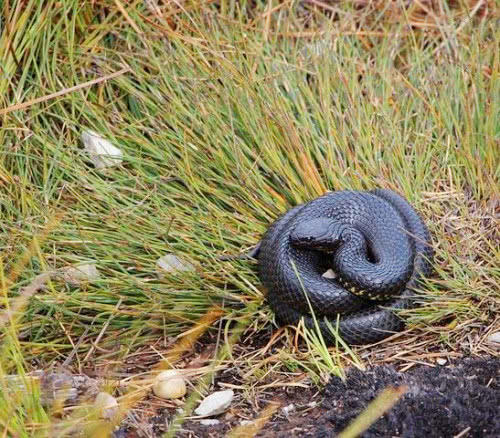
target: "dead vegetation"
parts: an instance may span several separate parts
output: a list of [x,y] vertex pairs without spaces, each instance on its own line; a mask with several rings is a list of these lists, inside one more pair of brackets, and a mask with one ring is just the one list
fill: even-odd
[[[343,376],[346,368],[390,364],[403,372],[419,364],[434,367],[438,359],[499,355],[489,337],[500,330],[498,153],[499,59],[498,8],[493,1],[193,1],[38,1],[3,2],[0,14],[0,204],[1,218],[0,403],[9,408],[0,413],[0,422],[7,436],[65,435],[81,429],[88,434],[109,434],[118,423],[127,428],[129,436],[155,436],[154,420],[161,410],[162,432],[198,436],[183,426],[197,400],[213,388],[235,388],[238,402],[221,418],[244,437],[271,427],[290,390],[314,396],[332,375]],[[321,348],[299,328],[276,328],[251,262],[219,263],[215,257],[223,252],[238,253],[254,244],[270,222],[284,209],[329,190],[370,188],[377,184],[403,192],[424,216],[435,238],[435,275],[425,283],[420,307],[407,313],[408,329],[377,345],[349,349]],[[37,390],[14,393],[3,384],[6,376],[23,376],[36,370],[50,370],[88,377],[117,396],[122,409],[112,422],[97,420],[84,404],[44,406]],[[80,133],[87,128],[95,129],[125,150],[124,164],[103,172],[94,170],[80,148]],[[163,401],[150,395],[151,375],[169,366],[189,371],[189,396],[183,401]],[[75,289],[48,273],[89,260],[96,260],[103,279]],[[185,256],[198,266],[196,273],[158,279],[154,261],[169,250]],[[237,430],[242,419],[255,422]]]

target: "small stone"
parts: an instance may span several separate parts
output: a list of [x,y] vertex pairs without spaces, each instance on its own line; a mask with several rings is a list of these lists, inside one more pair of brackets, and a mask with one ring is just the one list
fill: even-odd
[[203,400],[195,411],[196,416],[197,415],[206,417],[220,414],[227,410],[231,403],[235,393],[231,390],[225,390],[216,392],[210,395]]
[[57,402],[65,402],[68,400],[75,400],[78,394],[76,388],[73,388],[71,375],[63,373],[43,373],[40,378],[41,390],[42,394],[41,401],[46,407]]
[[195,271],[195,266],[188,262],[179,258],[173,254],[168,254],[158,259],[156,263],[157,271],[158,275],[162,276],[166,273],[170,273],[178,271]]
[[283,408],[282,409],[283,414],[287,416],[292,412],[295,411],[295,405],[293,404],[289,404],[291,405],[288,405]]
[[242,420],[240,423],[240,425],[245,426],[253,424],[253,421],[249,420]]
[[500,349],[500,332],[495,332],[487,337],[486,342],[492,346],[493,348]]
[[310,43],[306,45],[301,49],[300,54],[306,59],[307,59],[313,56],[321,56],[326,53],[330,55],[336,51],[332,50],[332,41],[328,39],[324,39]]
[[337,274],[331,269],[328,269],[324,274],[323,272],[322,277],[326,278],[333,279],[337,278]]
[[123,154],[121,150],[95,132],[90,130],[82,132],[81,138],[86,152],[88,153],[91,160],[96,168],[103,168],[121,164]]
[[212,426],[217,425],[221,422],[219,420],[215,419],[203,419],[199,421],[200,424],[206,426]]
[[90,282],[94,280],[98,280],[100,276],[95,263],[88,263],[86,264],[82,264],[77,266],[64,268],[62,271],[62,277],[64,281],[73,286],[77,286],[83,283]]
[[156,396],[165,399],[175,399],[183,397],[186,393],[186,384],[184,379],[182,375],[176,370],[167,370],[158,374],[155,380],[155,384],[153,386],[153,391]]
[[116,414],[118,410],[118,402],[113,396],[105,392],[101,392],[97,394],[94,404],[95,408],[98,410],[100,418],[107,419],[112,418]]
[[436,360],[437,364],[442,365],[440,366],[444,366],[447,362],[447,360],[443,358],[437,358]]

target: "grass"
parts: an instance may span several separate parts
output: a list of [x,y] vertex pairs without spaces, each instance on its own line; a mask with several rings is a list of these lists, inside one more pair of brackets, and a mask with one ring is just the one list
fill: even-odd
[[[366,361],[376,360],[373,351],[404,367],[442,355],[494,353],[483,340],[499,328],[498,215],[500,64],[494,2],[456,3],[438,10],[415,6],[404,10],[395,2],[374,2],[357,9],[352,4],[329,6],[322,2],[82,2],[67,0],[54,3],[30,0],[0,3],[0,177],[2,314],[9,319],[0,328],[1,344],[0,375],[19,374],[63,363],[71,354],[70,370],[114,379],[127,373],[128,362],[146,369],[165,358],[175,342],[214,309],[224,316],[214,318],[207,336],[221,346],[244,325],[246,329],[221,364],[235,368],[253,395],[264,377],[286,384],[291,369],[305,369],[315,381],[329,369],[345,366],[352,360],[342,351],[331,350],[297,345],[288,329],[271,338],[272,319],[252,262],[217,262],[220,253],[237,253],[254,245],[271,222],[287,208],[331,190],[385,187],[400,191],[422,213],[433,234],[436,248],[435,276],[426,283],[421,307],[408,312],[409,330],[374,348],[360,347],[352,350]],[[6,435],[29,436],[47,431],[61,420],[42,407],[36,394],[19,393],[0,418]],[[43,289],[27,297],[22,291],[42,272],[95,260],[102,279],[76,289],[53,277]],[[88,128],[98,132],[125,152],[122,165],[104,170],[94,169],[83,151],[79,136]],[[196,264],[197,272],[157,278],[155,261],[169,251]],[[264,338],[266,347],[248,347],[252,338]],[[16,302],[19,307],[15,317],[5,312]],[[181,356],[169,365],[182,364]]]

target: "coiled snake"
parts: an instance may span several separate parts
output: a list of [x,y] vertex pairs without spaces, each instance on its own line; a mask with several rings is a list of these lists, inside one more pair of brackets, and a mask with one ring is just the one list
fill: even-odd
[[[418,214],[403,197],[388,189],[377,189],[368,192],[350,191],[332,192],[293,208],[273,223],[251,255],[258,259],[260,279],[267,290],[267,299],[279,322],[284,325],[295,324],[303,317],[307,328],[314,328],[314,321],[309,308],[313,310],[325,341],[331,345],[335,340],[324,319],[328,319],[334,328],[340,314],[339,333],[348,344],[360,344],[376,342],[404,328],[404,322],[392,311],[413,307],[412,289],[417,286],[419,279],[430,274],[433,253],[429,231]],[[336,278],[327,278],[323,275],[329,267],[337,274]],[[309,302],[305,297],[306,290]]]

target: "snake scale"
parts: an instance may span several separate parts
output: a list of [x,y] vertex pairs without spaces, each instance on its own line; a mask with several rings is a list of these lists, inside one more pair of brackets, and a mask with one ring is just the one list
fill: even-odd
[[[296,324],[303,316],[306,327],[313,329],[314,322],[310,311],[312,307],[325,341],[331,345],[335,340],[324,319],[328,319],[334,328],[339,314],[339,333],[344,341],[350,344],[363,344],[377,342],[404,328],[404,322],[393,311],[413,307],[414,290],[421,278],[430,275],[433,255],[430,233],[417,212],[403,197],[386,188],[363,192],[346,190],[328,193],[311,201],[292,208],[271,225],[251,256],[258,259],[259,277],[267,291],[267,300],[281,325]],[[328,278],[322,275],[330,268],[335,272],[336,278]]]

